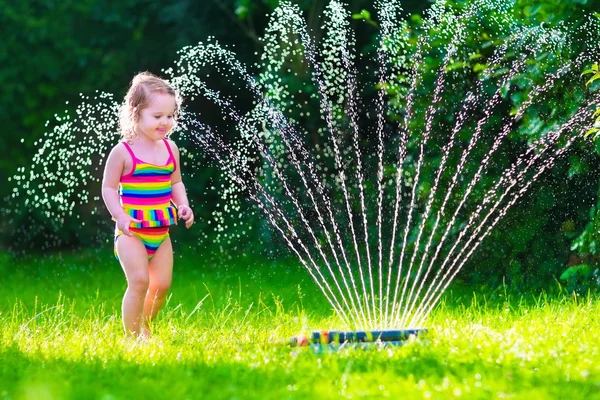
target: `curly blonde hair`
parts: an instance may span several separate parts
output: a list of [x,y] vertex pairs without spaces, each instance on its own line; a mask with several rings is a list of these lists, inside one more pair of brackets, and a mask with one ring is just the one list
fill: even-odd
[[[133,78],[119,111],[119,123],[122,140],[130,142],[138,136],[134,128],[139,120],[141,111],[150,105],[150,95],[156,92],[168,94],[174,96],[176,103],[175,109],[173,117],[175,124],[182,103],[182,99],[179,93],[165,80],[149,72],[140,72]],[[171,132],[167,133],[168,138]]]

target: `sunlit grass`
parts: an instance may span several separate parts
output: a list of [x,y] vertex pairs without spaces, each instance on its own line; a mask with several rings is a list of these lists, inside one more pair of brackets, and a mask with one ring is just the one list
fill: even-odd
[[163,312],[153,325],[154,337],[142,343],[125,339],[122,333],[119,310],[124,281],[116,261],[86,253],[61,259],[51,258],[5,263],[0,269],[3,279],[0,303],[0,398],[8,399],[235,398],[241,399],[326,398],[504,398],[541,399],[548,398],[583,399],[600,398],[600,302],[593,298],[575,298],[558,294],[515,297],[502,291],[473,295],[450,292],[428,322],[429,334],[401,347],[316,354],[308,349],[289,348],[285,342],[293,335],[336,326],[336,320],[304,272],[294,265],[274,265],[236,258],[226,264],[191,256],[177,259],[173,291]]

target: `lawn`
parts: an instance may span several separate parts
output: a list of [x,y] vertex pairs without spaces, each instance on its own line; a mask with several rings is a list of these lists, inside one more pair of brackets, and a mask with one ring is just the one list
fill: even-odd
[[154,337],[143,343],[124,339],[118,310],[125,282],[118,264],[106,254],[87,253],[32,257],[19,261],[0,255],[0,399],[252,399],[425,398],[600,399],[600,301],[594,297],[577,298],[561,293],[514,296],[509,288],[469,291],[454,289],[448,292],[427,323],[429,334],[395,348],[347,349],[336,352],[317,353],[307,348],[291,348],[285,343],[291,336],[317,329],[335,328],[337,322],[307,274],[292,262],[266,262],[239,256],[223,262],[213,255],[177,255],[173,287],[166,307],[153,325]]

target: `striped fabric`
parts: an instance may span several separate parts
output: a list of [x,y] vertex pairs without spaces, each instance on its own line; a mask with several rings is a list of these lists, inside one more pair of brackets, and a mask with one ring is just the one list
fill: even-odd
[[[148,228],[130,228],[130,232],[135,236],[136,236],[140,239],[146,250],[148,255],[148,259],[152,258],[161,244],[169,235],[169,226],[164,227]],[[116,243],[115,245],[114,254],[117,260],[119,260]],[[121,231],[116,231],[116,237],[124,233]]]
[[123,142],[133,159],[133,171],[121,177],[119,191],[123,208],[131,217],[141,220],[141,223],[131,223],[130,228],[143,228],[162,227],[176,224],[177,218],[176,209],[171,203],[171,175],[175,169],[175,160],[167,140],[163,140],[169,152],[169,158],[166,165],[161,166],[147,163],[137,158],[128,144]]

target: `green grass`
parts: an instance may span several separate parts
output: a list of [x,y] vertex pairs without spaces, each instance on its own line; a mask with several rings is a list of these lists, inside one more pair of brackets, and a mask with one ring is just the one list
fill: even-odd
[[199,256],[177,257],[172,291],[168,303],[153,327],[155,337],[144,343],[128,341],[123,338],[119,310],[125,282],[116,260],[90,253],[59,257],[32,258],[22,262],[0,257],[0,399],[204,399],[239,399],[438,398],[589,399],[600,398],[600,300],[556,296],[506,296],[503,290],[478,294],[449,292],[428,322],[429,334],[396,348],[345,351],[317,354],[310,350],[286,347],[285,340],[295,334],[335,327],[336,321],[306,273],[294,265],[250,263],[247,258],[234,258],[224,265]]

